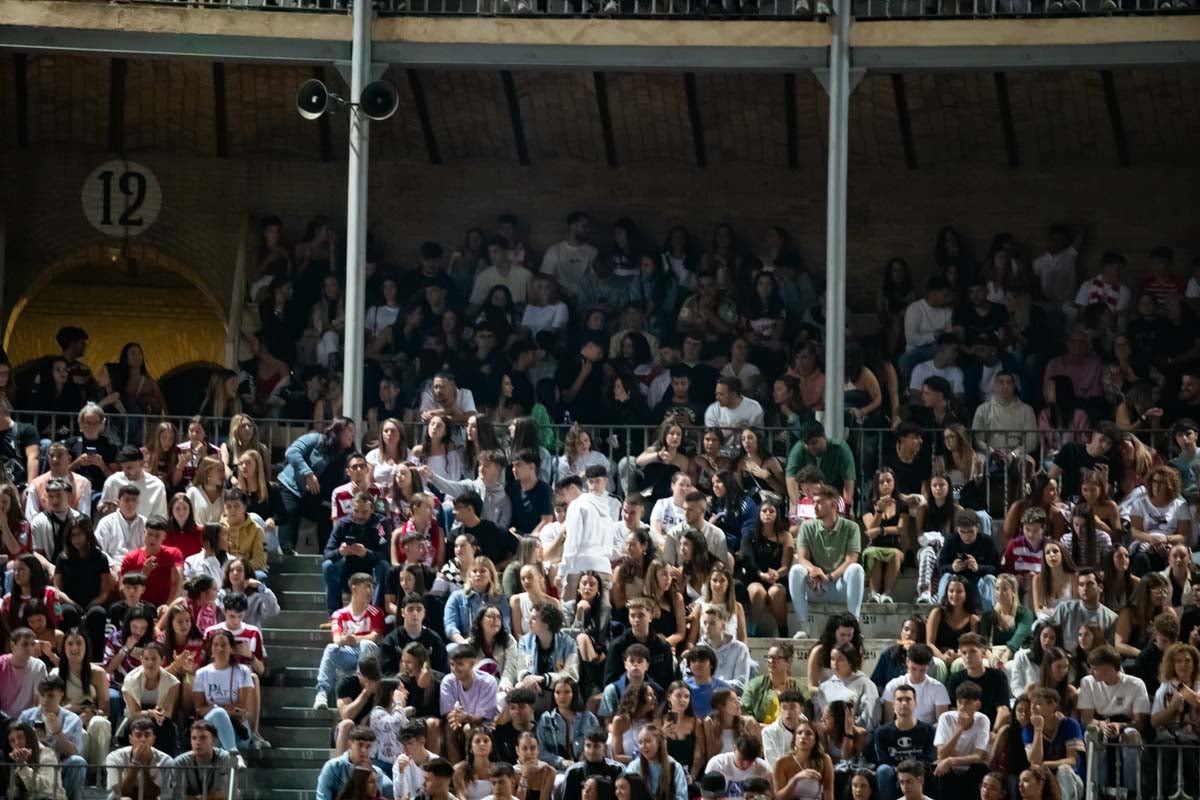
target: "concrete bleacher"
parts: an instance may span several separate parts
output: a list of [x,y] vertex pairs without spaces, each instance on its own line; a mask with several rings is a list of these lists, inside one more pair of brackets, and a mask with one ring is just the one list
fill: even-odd
[[[271,675],[263,684],[262,734],[274,745],[271,749],[249,754],[244,797],[278,800],[313,800],[320,767],[329,756],[336,711],[312,708],[317,669],[323,648],[330,640],[330,632],[319,627],[329,619],[325,609],[320,555],[299,555],[282,559],[272,565],[270,584],[279,597],[283,612],[268,621],[264,629]],[[870,675],[881,652],[894,642],[903,620],[923,607],[899,602],[892,604],[864,604],[861,615],[866,653],[863,671]],[[827,618],[845,608],[826,604],[813,604],[804,629],[813,637],[819,636]],[[807,653],[816,643],[816,637],[803,640],[791,640],[797,653],[793,669],[797,678],[805,675]],[[765,671],[767,651],[776,638],[760,637],[748,640],[752,657]],[[913,576],[905,574],[897,586],[898,596],[913,597]],[[432,621],[432,627],[440,630],[440,622]],[[794,617],[791,630],[796,630]]]

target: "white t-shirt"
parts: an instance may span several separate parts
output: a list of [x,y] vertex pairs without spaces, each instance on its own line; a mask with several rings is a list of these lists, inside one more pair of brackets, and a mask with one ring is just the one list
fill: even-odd
[[1143,493],[1132,502],[1129,508],[1130,517],[1139,516],[1142,520],[1142,530],[1151,535],[1156,539],[1164,540],[1178,530],[1179,524],[1190,519],[1187,501],[1181,497],[1176,498],[1164,507],[1154,505],[1147,494]]
[[685,521],[685,509],[674,504],[672,497],[668,496],[657,501],[652,509],[650,520],[651,524],[651,530],[653,530],[653,523],[657,520],[661,522],[664,534],[660,542],[656,536],[655,544],[661,549],[665,542],[665,534]]
[[[990,731],[990,722],[986,716],[980,712],[974,712],[972,727],[961,735],[955,745],[954,754],[958,756],[967,756],[975,754],[979,750],[988,751],[988,742]],[[959,713],[956,709],[942,713],[938,720],[934,741],[935,747],[948,743],[959,730]],[[955,772],[968,772],[969,766],[957,766]]]
[[585,243],[574,245],[564,240],[549,247],[543,257],[541,272],[545,275],[555,278],[559,286],[568,287],[572,293],[576,291],[585,273],[594,263],[598,255],[597,249],[592,245]]
[[1076,287],[1076,261],[1078,253],[1072,245],[1057,254],[1052,254],[1048,251],[1035,259],[1032,264],[1033,271],[1039,279],[1043,294],[1049,300],[1060,303],[1069,302]]
[[892,679],[886,685],[882,698],[885,703],[893,703],[895,690],[900,686],[907,684],[912,686],[916,693],[916,702],[915,717],[920,721],[933,725],[938,724],[936,706],[950,706],[949,696],[944,684],[928,675],[922,683],[912,683],[907,674]]
[[250,668],[240,665],[231,666],[224,669],[217,669],[215,665],[209,664],[196,671],[192,690],[203,693],[209,703],[216,705],[224,705],[236,703],[240,690],[254,687]]
[[1197,281],[1196,277],[1193,277],[1188,280],[1185,291],[1185,299],[1196,299],[1200,298],[1200,282]]
[[145,471],[140,481],[130,481],[122,471],[118,470],[106,479],[103,488],[101,501],[117,504],[119,497],[119,490],[125,486],[136,486],[140,489],[138,513],[144,517],[158,516],[167,517],[167,496],[165,487],[161,479]]
[[739,769],[736,764],[737,758],[736,752],[723,752],[710,759],[705,768],[705,773],[718,773],[726,778],[726,798],[744,797],[744,783],[750,779],[757,777],[771,780],[772,776],[771,768],[763,758],[757,758],[750,764],[748,769]]
[[557,331],[564,329],[567,324],[569,316],[567,306],[561,301],[552,305],[540,306],[526,305],[520,324],[531,331],[535,335],[544,330]]
[[[457,391],[457,407],[461,412],[469,414],[477,411],[472,391],[458,386]],[[439,405],[434,398],[432,387],[422,392],[420,410],[424,411],[439,407]]]
[[953,365],[943,368],[937,367],[932,359],[919,363],[914,369],[911,375],[909,389],[918,391],[922,389],[925,380],[934,376],[940,376],[950,383],[954,394],[964,394],[964,379],[962,370],[958,367]]
[[762,407],[756,400],[743,396],[737,407],[731,408],[726,407],[715,401],[705,410],[704,421],[705,427],[711,427],[734,430],[727,439],[723,451],[729,454],[736,445],[739,436],[738,431],[743,427],[750,427],[761,428],[763,424],[764,414]]
[[1138,714],[1150,714],[1150,701],[1145,684],[1141,679],[1121,672],[1118,682],[1111,686],[1100,681],[1090,675],[1084,677],[1080,683],[1077,705],[1078,710],[1091,710],[1098,716],[1107,718],[1119,716],[1131,718]]
[[366,329],[371,332],[372,336],[376,336],[384,329],[391,326],[398,320],[403,309],[399,306],[392,308],[386,305],[377,305],[368,309],[366,313]]

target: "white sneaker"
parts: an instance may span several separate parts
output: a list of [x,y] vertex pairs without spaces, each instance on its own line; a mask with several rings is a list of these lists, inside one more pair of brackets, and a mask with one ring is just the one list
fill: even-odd
[[326,690],[319,689],[316,694],[313,703],[313,709],[328,709],[328,699]]
[[931,593],[927,591],[921,593],[916,600],[916,604],[929,605],[934,605],[935,601]]
[[531,4],[526,0],[518,0],[516,7],[516,13],[530,13],[532,10]]
[[885,593],[881,593],[879,596],[880,598],[879,602],[886,604],[894,604],[894,600],[889,594]]
[[1047,6],[1047,11],[1051,13],[1060,13],[1063,9],[1063,2],[1060,0],[1052,0]]
[[1115,11],[1119,8],[1115,0],[1102,0],[1101,7],[1101,11]]
[[794,633],[792,637],[793,639],[798,640],[808,639],[809,637],[808,633],[802,630],[801,630]]
[[1082,11],[1082,6],[1079,0],[1066,0],[1065,5],[1067,11],[1075,13]]
[[810,0],[796,0],[794,4],[794,14],[804,16],[811,15],[811,7]]
[[832,10],[829,4],[823,0],[819,0],[816,4],[816,15],[826,15],[824,16],[832,15]]
[[868,597],[868,602],[875,604],[883,603],[882,596],[879,592],[871,591]]
[[618,3],[614,0],[607,0],[603,7],[603,13],[607,14],[611,14],[616,13],[619,9]]

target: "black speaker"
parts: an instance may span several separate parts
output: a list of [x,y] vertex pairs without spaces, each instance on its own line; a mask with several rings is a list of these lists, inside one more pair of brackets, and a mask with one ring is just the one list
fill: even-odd
[[395,89],[391,84],[381,80],[377,80],[370,83],[364,88],[359,102],[363,113],[369,118],[376,121],[385,120],[394,114],[398,107],[398,95]]
[[315,120],[324,115],[330,109],[330,93],[322,81],[314,78],[306,81],[299,90],[296,101],[297,110],[304,119]]

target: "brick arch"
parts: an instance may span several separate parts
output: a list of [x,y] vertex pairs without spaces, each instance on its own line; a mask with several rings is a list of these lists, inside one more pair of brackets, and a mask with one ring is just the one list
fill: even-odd
[[150,274],[169,273],[187,284],[187,297],[178,296],[181,286],[147,280],[135,300],[149,302],[144,308],[155,309],[147,321],[156,320],[141,335],[127,324],[127,316],[118,308],[92,308],[80,307],[94,345],[84,360],[97,369],[96,360],[109,360],[115,339],[141,342],[145,350],[157,349],[162,357],[149,363],[156,378],[170,371],[180,362],[220,359],[229,324],[225,309],[201,271],[151,242],[137,240],[128,242],[124,251],[100,241],[76,248],[36,270],[11,309],[4,332],[4,343],[8,351],[41,349],[54,342],[46,333],[48,327],[75,323],[70,313],[47,321],[47,293],[63,294],[69,303],[72,296],[87,297],[98,281],[68,281],[55,288],[55,281],[128,258]]

